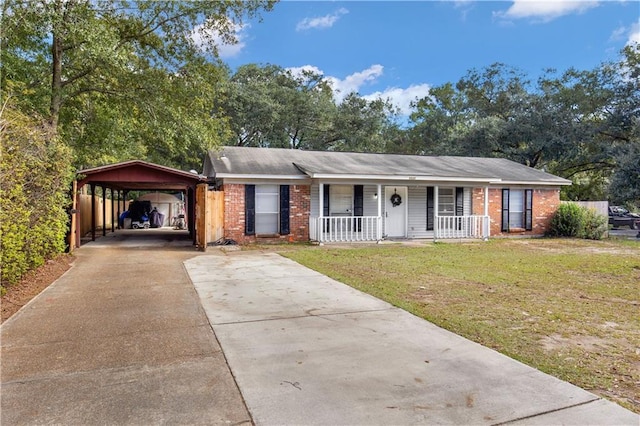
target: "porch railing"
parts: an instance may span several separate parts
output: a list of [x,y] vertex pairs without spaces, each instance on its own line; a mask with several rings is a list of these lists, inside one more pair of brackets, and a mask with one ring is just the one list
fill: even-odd
[[382,239],[382,218],[377,216],[333,216],[331,217],[314,217],[310,218],[310,239],[320,242],[346,242],[369,241],[378,241]]
[[438,216],[435,218],[434,239],[464,238],[470,238],[487,239],[489,236],[489,216],[474,216]]

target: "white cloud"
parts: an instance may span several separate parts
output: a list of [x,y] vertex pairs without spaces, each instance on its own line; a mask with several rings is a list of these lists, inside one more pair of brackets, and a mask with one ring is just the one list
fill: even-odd
[[587,10],[598,6],[598,1],[556,0],[552,1],[548,0],[543,1],[537,0],[514,0],[512,4],[507,11],[494,12],[494,17],[505,19],[516,19],[531,18],[543,22],[547,22],[565,15],[577,13],[582,13]]
[[[384,73],[384,68],[381,64],[376,64],[362,71],[356,72],[342,79],[332,76],[324,76],[334,91],[334,98],[339,104],[349,94],[353,92],[357,93],[365,99],[369,101],[379,99],[388,100],[400,110],[400,114],[408,116],[411,112],[410,105],[412,101],[428,96],[429,92],[429,85],[425,84],[412,85],[407,88],[402,88],[394,87],[364,95],[362,93],[364,88],[368,85],[375,83]],[[286,68],[295,76],[300,76],[303,71],[311,71],[317,74],[324,75],[323,71],[316,66],[308,65],[298,67]]]
[[627,43],[627,45],[631,45],[635,43],[640,44],[640,20],[631,26],[631,30],[629,32],[629,37]]
[[333,26],[338,20],[341,16],[347,14],[348,10],[344,8],[341,8],[331,14],[320,17],[310,18],[306,18],[299,22],[296,27],[296,31],[301,31],[310,29],[329,28]]
[[367,100],[371,101],[379,98],[384,100],[388,100],[400,110],[400,114],[407,116],[411,113],[411,102],[428,96],[430,87],[426,84],[421,84],[419,85],[412,85],[407,88],[396,88],[398,87],[388,88],[382,92],[375,92],[371,94],[363,96]]
[[236,56],[243,50],[246,45],[244,41],[246,37],[246,30],[251,26],[248,24],[240,25],[229,21],[224,24],[234,37],[236,42],[232,43],[222,37],[219,28],[205,28],[203,24],[196,26],[191,33],[191,38],[198,47],[203,50],[207,50],[207,46],[212,45],[216,46],[220,58],[228,58]]
[[374,83],[379,77],[383,75],[384,67],[378,64],[376,64],[364,70],[352,74],[343,79],[339,79],[335,77],[327,77],[334,91],[334,95],[338,101],[342,101],[349,93],[354,92],[359,93],[361,89],[364,85]]
[[640,44],[640,19],[629,27],[623,26],[618,28],[614,30],[610,37],[610,41],[618,41],[626,38],[626,45],[631,45],[635,43]]

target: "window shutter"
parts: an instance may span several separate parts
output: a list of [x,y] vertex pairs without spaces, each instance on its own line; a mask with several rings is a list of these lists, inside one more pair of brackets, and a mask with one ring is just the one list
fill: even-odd
[[363,203],[364,199],[363,192],[363,185],[355,185],[354,188],[354,216],[363,216]]
[[289,185],[280,185],[280,212],[280,235],[288,235],[290,232],[290,189]]
[[324,184],[323,197],[323,210],[322,214],[326,217],[330,216],[330,185],[326,184]]
[[426,206],[426,230],[434,230],[434,187],[427,187]]
[[525,203],[524,207],[525,215],[525,228],[528,232],[532,230],[532,218],[533,190],[528,188],[525,192]]
[[504,188],[502,191],[502,219],[501,232],[509,232],[509,189]]
[[255,235],[255,185],[245,185],[245,235]]
[[[354,185],[354,216],[363,216],[364,190],[363,185]],[[361,232],[362,226],[362,219],[354,219],[355,223],[356,232]]]
[[464,188],[460,187],[456,187],[455,192],[455,215],[458,216],[463,216],[464,214]]

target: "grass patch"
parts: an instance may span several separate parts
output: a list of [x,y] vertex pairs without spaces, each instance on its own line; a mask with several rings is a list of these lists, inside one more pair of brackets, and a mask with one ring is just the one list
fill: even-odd
[[429,243],[422,246],[386,245],[340,248],[330,246],[300,248],[282,253],[289,258],[428,320],[446,329],[496,350],[550,374],[608,398],[640,414],[640,241],[591,241],[568,239],[528,239],[524,240],[495,240],[485,243]]

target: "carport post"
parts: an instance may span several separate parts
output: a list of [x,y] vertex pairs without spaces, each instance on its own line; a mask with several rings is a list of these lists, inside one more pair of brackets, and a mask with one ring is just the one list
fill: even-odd
[[102,186],[102,201],[103,199],[102,208],[102,233],[103,237],[106,236],[106,187]]
[[112,233],[115,232],[115,223],[114,218],[115,214],[114,211],[115,207],[114,203],[115,201],[114,196],[114,192],[112,188],[110,189],[111,199],[111,214],[112,218],[111,223],[111,231]]
[[95,241],[96,220],[95,203],[95,184],[91,183],[90,185],[91,191],[91,213],[92,235],[92,241]]
[[121,190],[117,190],[116,192],[117,196],[117,218],[116,218],[118,225],[118,229],[121,229],[120,226],[121,204],[120,206],[121,200]]

